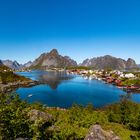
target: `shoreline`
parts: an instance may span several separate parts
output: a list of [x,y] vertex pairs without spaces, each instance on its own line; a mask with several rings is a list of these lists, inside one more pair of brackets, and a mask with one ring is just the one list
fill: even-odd
[[[126,86],[122,85],[116,85],[118,84],[114,82],[119,79],[113,79],[112,77],[112,81],[108,81],[108,77],[104,78],[106,77],[103,77],[103,75],[97,75],[99,74],[95,75],[95,73],[93,77],[93,75],[87,75],[87,73],[80,73],[76,71],[73,72],[72,70],[66,70],[67,74],[72,74],[82,76],[84,79],[89,80],[95,80],[102,81],[106,84],[110,84],[113,85],[119,89],[120,89],[125,92],[128,93],[136,94],[140,94],[140,85],[138,86],[133,86],[135,85],[130,86],[124,85]],[[13,91],[18,88],[23,87],[32,87],[40,84],[40,82],[38,81],[29,80],[29,81],[16,82],[12,83],[4,84],[0,84],[0,92],[9,92]],[[53,71],[55,71],[54,69]]]
[[[83,77],[84,79],[89,80],[95,80],[102,81],[106,84],[110,84],[113,85],[118,88],[127,93],[138,94],[140,94],[140,85],[134,86],[136,85],[130,85],[132,86],[126,85],[120,85],[119,81],[120,83],[120,80],[119,79],[115,79],[115,78],[108,76],[110,77],[104,77],[104,75],[92,74],[90,76],[88,72],[88,75],[86,71],[85,70],[82,74],[80,71],[74,70],[67,70],[67,73],[70,74],[79,75]],[[111,77],[111,81],[108,80],[108,78],[110,79]]]
[[5,84],[0,84],[0,92],[7,93],[7,92],[11,92],[17,89],[17,88],[24,87],[32,87],[37,85],[40,83],[38,81],[34,81],[30,80],[28,81],[16,82]]

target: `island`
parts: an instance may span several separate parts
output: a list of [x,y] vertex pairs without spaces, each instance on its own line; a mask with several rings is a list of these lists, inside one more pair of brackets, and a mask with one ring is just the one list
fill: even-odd
[[28,78],[18,75],[17,74],[13,72],[14,71],[6,66],[2,65],[0,65],[0,92],[10,92],[16,89],[16,88],[23,87],[28,87],[33,86],[37,84],[37,81],[34,81]]

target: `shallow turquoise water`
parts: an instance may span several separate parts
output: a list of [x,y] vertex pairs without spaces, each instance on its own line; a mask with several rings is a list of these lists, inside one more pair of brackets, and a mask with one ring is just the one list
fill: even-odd
[[[117,102],[120,100],[120,95],[122,95],[126,94],[125,92],[119,89],[112,85],[106,84],[101,81],[93,80],[86,80],[82,77],[81,76],[67,75],[68,74],[62,72],[60,73],[54,72],[34,71],[32,72],[22,72],[17,74],[23,75],[34,80],[37,80],[43,83],[41,84],[33,87],[27,88],[20,88],[16,91],[20,96],[23,99],[27,99],[29,103],[36,102],[40,102],[46,105],[53,107],[58,107],[67,108],[71,106],[75,103],[78,104],[86,106],[88,103],[92,103],[94,107],[102,107],[112,103]],[[33,95],[30,98],[29,95]],[[132,98],[136,98],[135,96]]]

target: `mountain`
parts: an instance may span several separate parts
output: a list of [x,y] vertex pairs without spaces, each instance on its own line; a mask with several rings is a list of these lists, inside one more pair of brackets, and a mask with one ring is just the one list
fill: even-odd
[[60,67],[58,68],[64,67],[77,66],[77,65],[76,61],[72,60],[71,58],[67,56],[63,56],[59,55],[58,51],[55,49],[54,49],[48,53],[44,53],[39,56],[40,57],[36,59],[31,66],[33,68],[43,69],[47,68]]
[[32,64],[32,62],[30,61],[26,63],[21,67],[24,68],[29,68]]
[[138,68],[137,64],[136,63],[133,59],[129,58],[127,61],[123,59],[114,57],[109,55],[104,56],[95,58],[89,59],[84,60],[82,64],[80,65],[84,66],[88,66],[98,69],[104,69],[108,68],[121,70],[125,70]]
[[2,63],[6,66],[14,70],[18,70],[21,69],[22,65],[21,65],[16,61],[7,60],[3,60]]
[[0,59],[0,65],[3,65],[2,61]]

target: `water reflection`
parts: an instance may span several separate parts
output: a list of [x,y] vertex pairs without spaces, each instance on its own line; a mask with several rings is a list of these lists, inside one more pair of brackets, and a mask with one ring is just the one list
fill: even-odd
[[46,72],[45,72],[39,75],[38,79],[41,83],[49,85],[52,89],[57,89],[58,85],[60,84],[65,80],[69,80],[75,77],[71,75],[66,75],[68,74],[64,71],[60,72],[48,71]]
[[[95,107],[101,107],[112,103],[117,102],[120,100],[120,95],[125,94],[127,94],[126,93],[112,85],[104,84],[103,82],[95,80],[86,80],[80,76],[67,75],[66,72],[61,72],[41,71],[34,71],[30,72],[23,72],[18,74],[25,76],[34,80],[37,80],[44,84],[41,84],[33,87],[27,88],[20,88],[15,91],[20,95],[21,99],[27,99],[27,96],[31,98],[28,98],[28,102],[32,103],[33,102],[40,102],[43,104],[47,104],[48,106],[55,107],[59,107],[66,108],[71,107],[73,103],[86,106],[88,103],[92,103]],[[60,86],[59,87],[59,88],[56,87]]]

